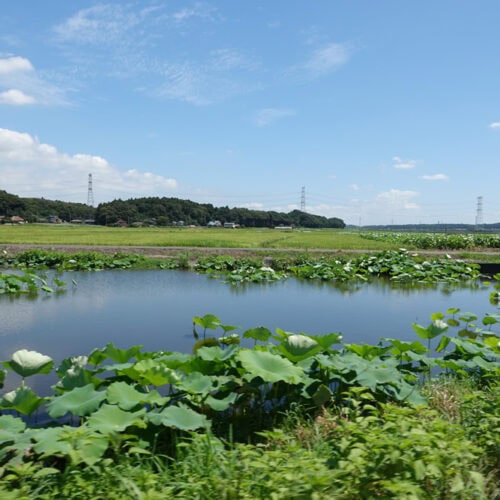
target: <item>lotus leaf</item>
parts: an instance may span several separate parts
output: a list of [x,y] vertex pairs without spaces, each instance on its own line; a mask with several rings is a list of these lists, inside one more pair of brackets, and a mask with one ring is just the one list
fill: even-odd
[[320,352],[323,348],[314,339],[302,334],[294,334],[287,337],[277,348],[279,352],[289,359],[296,362],[312,356]]
[[107,394],[95,390],[93,384],[89,384],[82,387],[77,387],[59,396],[53,398],[47,405],[47,411],[50,416],[54,418],[58,418],[62,417],[67,413],[78,416],[85,416],[95,411],[100,405],[105,398]]
[[102,434],[107,434],[124,431],[128,426],[146,427],[143,418],[146,412],[145,407],[135,412],[124,411],[115,405],[104,404],[94,413],[88,418],[88,427],[94,429]]
[[244,338],[250,338],[255,340],[256,341],[260,341],[264,342],[268,341],[272,334],[270,330],[268,328],[264,327],[257,327],[255,328],[249,329],[244,332],[243,335]]
[[108,343],[104,349],[96,349],[92,351],[88,358],[88,363],[96,366],[100,364],[108,358],[118,363],[124,363],[128,361],[134,357],[140,352],[142,345],[132,346],[131,348],[124,350],[118,348],[112,343]]
[[34,351],[29,351],[25,349],[22,349],[15,352],[12,356],[11,360],[3,363],[6,367],[11,369],[24,378],[32,375],[49,373],[52,369],[54,362],[50,357]]
[[264,382],[274,382],[283,381],[289,383],[295,384],[300,382],[304,375],[303,370],[286,359],[278,355],[262,351],[254,351],[246,349],[242,349],[237,356],[248,373],[245,377],[251,380],[257,377],[262,378]]
[[138,373],[138,378],[137,380],[147,384],[152,384],[156,386],[160,386],[168,384],[174,384],[179,381],[179,377],[173,370],[153,359],[145,359],[135,364],[131,369]]
[[155,425],[162,425],[188,431],[209,427],[209,422],[206,417],[183,405],[177,406],[170,406],[164,409],[160,412],[150,412],[146,415],[146,419]]
[[15,441],[19,433],[23,432],[27,425],[19,418],[9,415],[2,415],[0,418],[0,445],[7,442]]
[[148,404],[157,404],[161,405],[167,403],[169,399],[163,397],[155,390],[146,393],[139,391],[129,384],[125,382],[114,382],[106,389],[106,397],[108,402],[112,404],[117,404],[122,410],[131,410],[139,405]]
[[0,408],[15,410],[23,414],[27,415],[31,414],[47,399],[38,397],[29,387],[22,386],[13,391],[5,394],[0,402]]

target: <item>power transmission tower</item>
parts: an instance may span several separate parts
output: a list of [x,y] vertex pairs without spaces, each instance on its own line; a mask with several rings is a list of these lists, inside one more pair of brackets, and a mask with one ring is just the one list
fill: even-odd
[[477,201],[476,218],[475,222],[476,226],[482,225],[483,221],[483,198],[484,197],[480,196],[477,197]]
[[87,205],[93,207],[94,203],[93,189],[92,184],[92,175],[90,172],[88,175],[88,190],[87,201]]
[[304,185],[301,189],[301,199],[300,210],[303,212],[307,211],[306,210],[306,204],[305,193],[305,189]]

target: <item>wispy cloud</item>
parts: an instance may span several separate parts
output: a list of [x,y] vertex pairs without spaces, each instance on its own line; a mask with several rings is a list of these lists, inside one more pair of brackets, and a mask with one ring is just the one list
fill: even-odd
[[394,156],[396,157],[393,157],[393,167],[397,169],[407,170],[415,168],[417,166],[417,162],[414,160],[404,160],[398,156]]
[[331,43],[313,51],[308,61],[304,65],[304,69],[313,77],[319,77],[330,73],[336,70],[350,59],[352,53],[352,49],[348,44],[342,43]]
[[430,175],[424,175],[420,176],[420,179],[431,181],[445,181],[449,180],[449,177],[447,175],[443,174],[434,174]]
[[0,58],[0,104],[13,105],[26,105],[38,103],[44,105],[63,105],[68,104],[64,90],[50,82],[36,71],[31,61],[26,58],[19,56],[11,56],[9,57]]
[[494,122],[489,125],[489,128],[494,129],[500,129],[500,122]]
[[180,23],[188,20],[192,18],[198,18],[211,20],[214,16],[216,9],[208,4],[201,2],[196,2],[190,7],[184,8],[177,11],[171,16],[175,21]]
[[419,205],[413,200],[420,195],[418,192],[410,190],[405,190],[391,189],[391,190],[384,192],[378,194],[375,201],[380,204],[384,205],[393,209],[407,210],[411,210],[418,209]]
[[259,127],[267,126],[276,121],[285,118],[290,117],[295,115],[296,113],[293,109],[283,108],[265,108],[258,111],[255,115],[254,123]]
[[53,30],[58,41],[92,45],[101,44],[108,44],[116,41],[122,37],[124,33],[137,26],[141,19],[140,15],[130,10],[128,4],[102,4],[87,8],[79,11],[59,25],[55,26]]
[[334,72],[349,61],[352,55],[353,51],[351,44],[347,43],[327,43],[311,51],[304,62],[294,65],[284,72],[287,80],[297,83],[310,81],[322,77],[326,76]]
[[88,154],[78,154],[70,155],[59,151],[54,146],[42,143],[36,138],[29,134],[7,129],[0,129],[0,175],[3,189],[22,196],[43,196],[48,198],[83,202],[86,198],[86,180],[89,172],[93,174],[94,186],[96,200],[105,201],[120,197],[155,196],[170,194],[176,190],[178,182],[174,179],[134,169],[122,170],[112,165],[104,158]]

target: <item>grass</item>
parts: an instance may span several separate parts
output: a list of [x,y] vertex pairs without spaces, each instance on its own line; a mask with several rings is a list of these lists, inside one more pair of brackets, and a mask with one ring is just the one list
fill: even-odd
[[159,246],[243,248],[344,249],[371,249],[378,250],[394,248],[394,244],[361,239],[357,233],[339,230],[296,230],[292,232],[280,233],[275,230],[266,228],[229,230],[225,229],[191,228],[114,228],[98,226],[49,225],[34,224],[13,226],[7,225],[0,226],[0,244],[43,244],[68,245],[150,246]]

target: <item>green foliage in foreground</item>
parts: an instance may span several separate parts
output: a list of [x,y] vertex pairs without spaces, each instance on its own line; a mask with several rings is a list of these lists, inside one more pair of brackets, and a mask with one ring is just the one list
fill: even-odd
[[[252,349],[239,346],[238,326],[225,325],[212,314],[193,318],[194,337],[199,339],[192,355],[173,352],[142,352],[140,345],[122,350],[111,344],[81,357],[68,358],[59,365],[52,396],[40,396],[27,385],[27,379],[54,371],[54,361],[48,356],[22,348],[1,364],[0,383],[8,376],[22,378],[19,387],[3,394],[0,405],[0,470],[5,490],[42,498],[114,497],[157,498],[166,495],[194,498],[248,498],[285,497],[350,498],[382,496],[424,498],[442,497],[485,498],[493,482],[488,478],[498,470],[498,376],[500,372],[500,345],[496,329],[500,319],[497,314],[488,314],[480,321],[474,315],[451,308],[446,314],[434,313],[428,326],[413,324],[416,334],[429,344],[385,338],[375,345],[342,344],[341,334],[309,335],[257,327],[240,334],[256,343]],[[430,374],[436,368],[457,380],[473,380],[484,390],[462,400],[454,413],[430,389],[421,390],[421,374]],[[295,408],[308,423],[286,428],[281,416]],[[43,428],[35,424],[42,407],[51,419]],[[428,401],[441,411],[442,416],[425,406]],[[450,328],[458,330],[459,335],[444,335]],[[439,337],[432,353],[430,341]],[[221,336],[207,336],[220,330]]]

